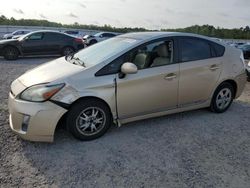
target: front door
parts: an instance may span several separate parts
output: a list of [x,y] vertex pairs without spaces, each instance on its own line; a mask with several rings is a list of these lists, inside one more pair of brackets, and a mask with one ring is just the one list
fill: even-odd
[[118,115],[120,119],[124,119],[168,110],[173,109],[177,107],[178,91],[179,69],[179,64],[175,64],[174,51],[174,41],[170,39],[163,39],[150,43],[148,43],[137,48],[126,54],[124,58],[124,62],[131,62],[135,64],[139,69],[136,74],[129,74],[122,78],[117,77],[117,107]]
[[22,51],[24,55],[41,55],[46,54],[47,51],[46,44],[44,41],[44,33],[40,32],[42,33],[35,33],[30,35],[22,41],[21,42]]

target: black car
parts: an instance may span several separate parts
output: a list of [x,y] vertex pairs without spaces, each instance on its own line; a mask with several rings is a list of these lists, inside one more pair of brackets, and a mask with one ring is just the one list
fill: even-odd
[[245,60],[246,59],[250,59],[250,44],[246,44],[244,45],[240,48],[243,52]]
[[62,33],[54,31],[36,31],[23,36],[18,39],[4,40],[0,41],[0,56],[4,56],[5,59],[10,60],[16,60],[19,56],[36,55],[61,55],[63,56],[68,55],[85,47],[82,39],[78,38]]

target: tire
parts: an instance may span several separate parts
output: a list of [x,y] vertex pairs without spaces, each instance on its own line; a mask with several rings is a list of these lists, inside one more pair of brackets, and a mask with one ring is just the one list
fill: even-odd
[[75,52],[74,48],[69,46],[67,46],[63,48],[61,54],[62,56],[66,56],[71,54]]
[[5,47],[3,51],[3,55],[6,60],[16,60],[18,58],[19,54],[19,52],[17,48],[12,46],[7,46],[9,47]]
[[89,43],[89,45],[92,45],[97,43],[97,40],[91,40]]
[[218,113],[222,113],[226,111],[231,105],[233,101],[235,94],[235,90],[233,86],[229,83],[225,82],[218,86],[218,87],[215,91],[211,102],[210,109],[213,112]]
[[67,116],[66,123],[67,129],[71,132],[74,137],[80,140],[88,141],[91,140],[98,138],[105,134],[110,127],[112,122],[112,118],[111,113],[107,105],[103,102],[98,100],[93,99],[90,99],[86,100],[82,100],[80,101],[74,105],[72,107],[69,111]]

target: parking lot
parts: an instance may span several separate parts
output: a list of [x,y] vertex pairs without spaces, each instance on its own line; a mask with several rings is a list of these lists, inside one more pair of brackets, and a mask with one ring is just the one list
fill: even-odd
[[250,181],[250,84],[248,83],[242,96],[234,102],[231,108],[225,114],[215,114],[205,109],[181,113],[132,123],[125,125],[120,128],[112,127],[105,136],[93,141],[83,142],[76,140],[68,133],[62,129],[57,130],[54,143],[34,143],[22,140],[12,133],[9,127],[7,102],[10,83],[16,78],[27,70],[54,58],[24,58],[14,61],[6,61],[0,57],[0,81],[1,85],[0,122],[0,187],[102,187],[211,187],[249,187]]

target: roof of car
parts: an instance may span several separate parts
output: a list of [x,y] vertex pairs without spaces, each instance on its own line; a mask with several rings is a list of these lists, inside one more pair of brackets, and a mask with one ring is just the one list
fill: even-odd
[[20,30],[16,30],[13,32],[20,31],[30,31],[32,30],[24,29],[18,29]]
[[208,37],[204,36],[190,33],[174,32],[159,32],[155,31],[157,32],[140,32],[128,33],[121,35],[121,37],[134,38],[134,39],[145,40],[155,38],[161,37],[176,36],[191,36],[196,37],[209,39],[212,40]]
[[38,30],[31,33],[33,33],[47,32],[60,33],[65,34],[63,33],[58,31],[52,30]]
[[49,33],[55,33],[65,35],[72,37],[75,37],[72,35],[70,35],[66,33],[53,30],[39,30],[37,31],[36,31],[29,33],[29,35],[32,34],[44,32]]
[[93,35],[100,35],[104,33],[114,34],[117,35],[121,33],[109,32],[98,32]]

